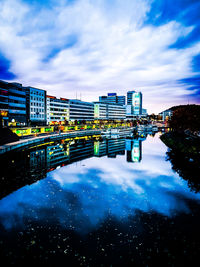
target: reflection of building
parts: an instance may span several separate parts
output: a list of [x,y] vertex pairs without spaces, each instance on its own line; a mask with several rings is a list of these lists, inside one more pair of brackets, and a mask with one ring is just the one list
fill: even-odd
[[69,153],[70,151],[70,162],[74,162],[88,158],[92,157],[94,154],[94,142],[91,140],[87,140],[87,141],[83,139],[79,139],[74,141],[73,144],[70,144]]
[[107,140],[102,140],[104,141],[94,141],[94,156],[100,157],[108,155],[107,154]]
[[35,125],[45,125],[46,123],[46,91],[41,89],[30,87],[25,87],[26,92],[27,106],[27,118],[28,124]]
[[42,149],[38,149],[30,152],[29,156],[30,158],[30,169],[32,170],[37,169],[41,167],[45,167],[46,163],[46,149],[44,148]]
[[107,143],[108,147],[107,151],[108,157],[116,157],[116,155],[124,155],[125,153],[125,139],[109,139],[107,140],[108,144]]
[[94,141],[94,156],[100,157],[108,155],[106,156],[110,157],[116,157],[116,155],[124,155],[125,153],[125,139],[106,139],[102,141]]
[[130,162],[140,162],[142,158],[142,141],[137,139],[131,140],[132,139],[127,139],[126,142],[127,157],[127,161]]
[[54,167],[62,163],[66,163],[64,162],[69,161],[69,144],[66,146],[63,145],[65,144],[57,143],[59,144],[55,144],[48,146],[47,145],[46,152],[47,167],[50,168]]
[[108,119],[115,120],[121,119],[125,119],[126,117],[126,110],[125,106],[118,105],[112,104],[113,105],[108,105]]
[[125,101],[125,96],[117,96],[117,94],[115,93],[108,93],[107,96],[99,96],[99,102],[107,103],[108,104],[112,104],[125,105],[126,99]]
[[47,107],[47,124],[61,124],[69,120],[69,100],[67,99],[61,98],[59,99],[53,96],[48,96],[48,94],[46,99]]

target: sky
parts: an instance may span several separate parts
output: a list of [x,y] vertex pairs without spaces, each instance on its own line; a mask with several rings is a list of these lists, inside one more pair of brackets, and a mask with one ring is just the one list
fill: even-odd
[[174,105],[193,103],[200,104],[200,0],[87,0],[0,0],[0,80],[21,83],[25,86],[36,87],[47,90],[47,94],[59,97],[76,98],[87,101],[97,101],[99,95],[105,95],[109,92],[115,92],[119,95],[126,95],[127,91],[132,90],[141,91],[143,95],[143,107],[148,109],[148,113],[157,113]]

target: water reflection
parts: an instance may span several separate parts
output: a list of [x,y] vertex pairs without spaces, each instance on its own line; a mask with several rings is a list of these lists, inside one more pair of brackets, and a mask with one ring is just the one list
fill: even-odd
[[[174,216],[180,213],[190,213],[190,208],[187,202],[191,199],[196,201],[200,200],[199,194],[195,194],[189,190],[185,181],[179,178],[178,174],[174,173],[169,162],[165,160],[166,146],[160,141],[158,136],[154,137],[148,136],[147,141],[126,139],[106,139],[102,141],[95,140],[81,140],[48,145],[28,152],[29,164],[29,169],[44,168],[49,171],[46,178],[30,185],[25,186],[0,200],[0,222],[5,229],[22,228],[26,228],[27,221],[53,225],[55,224],[65,229],[71,229],[80,233],[87,233],[94,229],[98,228],[105,220],[109,216],[113,216],[119,220],[128,220],[129,216],[134,216],[135,212],[139,210],[146,213],[150,213],[155,212],[169,217]],[[63,166],[73,162],[77,162],[68,166]],[[130,164],[130,162],[135,163],[139,164]]]

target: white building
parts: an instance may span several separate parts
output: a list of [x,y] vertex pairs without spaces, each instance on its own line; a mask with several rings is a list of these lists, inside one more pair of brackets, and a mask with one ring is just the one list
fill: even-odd
[[61,99],[55,98],[57,97],[47,95],[46,101],[47,111],[47,124],[64,124],[64,122],[69,120],[69,100],[64,98],[59,98]]
[[112,104],[108,105],[108,119],[117,120],[121,120],[122,118],[122,120],[126,118],[126,107],[124,106],[119,105],[115,104]]
[[94,120],[94,103],[81,101],[81,100],[80,100],[73,99],[69,100],[69,120],[74,121],[72,120],[82,121],[84,120],[89,121]]
[[107,111],[108,113],[107,108],[108,104],[104,103],[95,102],[94,105],[94,119],[100,119],[105,120],[108,118]]
[[125,119],[126,117],[126,107],[121,105],[115,104],[110,104],[98,102],[94,102],[94,118],[96,119],[107,120],[105,119],[118,120]]

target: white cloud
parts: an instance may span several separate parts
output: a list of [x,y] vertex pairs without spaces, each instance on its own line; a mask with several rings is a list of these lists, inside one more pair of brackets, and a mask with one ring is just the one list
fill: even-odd
[[[52,94],[65,97],[74,98],[77,92],[82,93],[82,100],[97,100],[97,96],[112,91],[122,94],[131,89],[142,90],[144,97],[144,105],[152,112],[158,112],[164,107],[168,107],[172,104],[182,103],[188,92],[182,85],[177,84],[176,80],[192,76],[191,58],[200,52],[200,45],[197,44],[189,48],[177,50],[167,48],[181,36],[187,35],[194,27],[185,27],[174,21],[158,27],[142,25],[150,8],[150,1],[116,1],[109,5],[107,1],[98,1],[80,0],[68,6],[61,1],[52,8],[44,7],[39,10],[19,0],[4,0],[0,8],[0,50],[11,62],[10,71],[17,75],[18,81],[26,85],[36,86],[48,90],[48,94]],[[60,51],[47,61],[43,60],[54,50]],[[70,43],[73,37],[78,41],[70,48]]]

